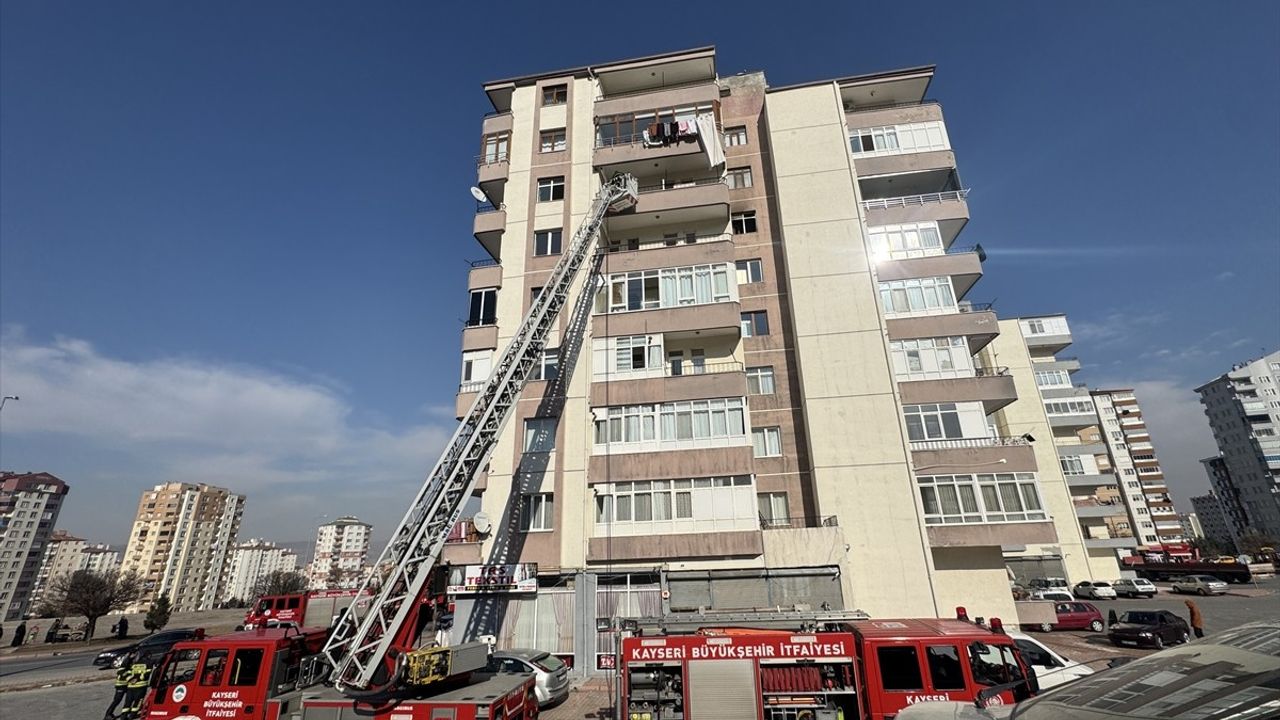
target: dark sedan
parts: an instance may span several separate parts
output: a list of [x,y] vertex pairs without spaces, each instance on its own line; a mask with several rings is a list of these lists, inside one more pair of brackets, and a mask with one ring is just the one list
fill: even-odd
[[160,632],[144,638],[132,644],[103,651],[94,658],[93,665],[105,669],[121,667],[130,653],[136,653],[145,663],[154,664],[177,643],[203,634],[203,629],[195,629],[187,628]]
[[1128,611],[1119,616],[1119,621],[1109,629],[1108,638],[1114,646],[1150,646],[1159,649],[1169,645],[1185,643],[1190,639],[1190,629],[1186,621],[1171,612],[1163,610],[1151,610],[1147,611]]

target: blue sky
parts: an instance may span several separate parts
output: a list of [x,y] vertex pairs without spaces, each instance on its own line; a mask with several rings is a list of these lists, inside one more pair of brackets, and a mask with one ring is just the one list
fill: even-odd
[[451,430],[467,260],[483,256],[470,234],[480,115],[490,109],[479,85],[489,79],[715,43],[721,75],[762,68],[773,85],[929,63],[940,66],[929,95],[941,100],[973,214],[960,242],[986,246],[990,256],[972,300],[995,300],[1002,316],[1067,311],[1091,384],[1136,386],[1179,502],[1206,484],[1194,458],[1214,450],[1191,388],[1241,359],[1280,345],[1280,236],[1280,3],[1235,2],[1223,13],[1205,13],[1203,3],[941,3],[760,6],[686,5],[645,19],[637,6],[575,5],[440,8],[423,3],[51,3],[17,0],[0,4],[0,323],[4,328],[0,386],[23,399],[4,408],[0,466],[55,472],[74,486],[60,525],[95,540],[123,543],[141,489],[170,479],[211,481],[250,495],[242,535],[306,541],[321,517],[355,511],[386,533]]

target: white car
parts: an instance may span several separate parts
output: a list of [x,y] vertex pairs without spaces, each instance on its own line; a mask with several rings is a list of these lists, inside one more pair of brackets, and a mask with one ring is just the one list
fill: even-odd
[[1024,633],[1014,631],[1008,633],[1019,649],[1024,659],[1035,668],[1035,673],[1041,689],[1046,689],[1067,683],[1087,675],[1093,674],[1094,670],[1082,664],[1071,661],[1043,644],[1031,636]]
[[1045,590],[1034,593],[1032,597],[1036,600],[1043,600],[1059,602],[1071,602],[1075,599],[1069,591],[1064,589],[1056,589],[1054,590]]
[[1102,581],[1095,582],[1083,581],[1074,586],[1074,593],[1077,598],[1108,599],[1112,599],[1116,598],[1116,592],[1109,583]]
[[1206,575],[1188,575],[1176,579],[1170,584],[1174,593],[1193,593],[1203,595],[1216,595],[1225,594],[1228,588],[1227,583],[1212,576]]
[[1141,578],[1123,578],[1112,583],[1112,587],[1117,595],[1116,596],[1134,598],[1143,597],[1152,598],[1158,594],[1158,588],[1148,580]]

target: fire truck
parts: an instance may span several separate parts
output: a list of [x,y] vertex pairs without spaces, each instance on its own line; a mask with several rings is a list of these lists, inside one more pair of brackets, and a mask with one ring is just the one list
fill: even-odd
[[1038,692],[1035,674],[996,618],[989,628],[969,621],[963,608],[957,608],[957,619],[871,619],[861,612],[825,611],[674,615],[634,622],[634,636],[623,638],[620,651],[621,687],[618,717],[628,720],[887,720],[913,704],[937,701],[975,701],[981,696],[986,705],[1012,703]]
[[[197,720],[208,718],[293,718],[303,720],[335,720],[356,715],[383,720],[472,720],[521,720],[538,714],[532,675],[472,676],[487,665],[490,647],[482,641],[447,646],[444,633],[453,618],[443,588],[448,567],[438,565],[446,540],[459,519],[533,369],[539,363],[579,269],[590,259],[606,215],[635,207],[638,191],[635,176],[621,173],[603,183],[588,212],[438,460],[369,575],[330,630],[281,626],[254,630],[177,645],[153,674],[145,717]],[[594,286],[589,282],[574,310],[589,309]],[[258,658],[256,672],[249,672],[251,658]],[[300,599],[295,610],[308,620]],[[272,597],[270,611],[276,614],[276,599]]]
[[350,605],[359,597],[359,591],[352,590],[324,590],[293,594],[260,596],[246,614],[242,628],[246,630],[284,624],[292,624],[301,627],[328,627]]

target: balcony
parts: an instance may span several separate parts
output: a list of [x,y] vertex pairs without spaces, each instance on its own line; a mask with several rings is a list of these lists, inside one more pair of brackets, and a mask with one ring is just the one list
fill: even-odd
[[1023,438],[990,437],[966,439],[922,441],[912,441],[910,445],[913,468],[916,473],[941,475],[960,473],[970,473],[977,469],[988,471],[998,469],[1002,472],[1035,472],[1037,468],[1034,450]]
[[970,218],[966,198],[969,190],[948,191],[862,200],[868,227],[930,221],[937,222],[946,244],[950,244]]
[[471,268],[468,275],[468,289],[475,289],[496,287],[500,288],[502,284],[502,269],[495,259],[470,262]]
[[1081,369],[1081,364],[1078,358],[1074,357],[1058,357],[1047,361],[1034,361],[1032,366],[1033,370],[1064,370],[1072,373]]
[[759,557],[763,552],[763,535],[761,530],[727,531],[709,533],[680,533],[632,536],[590,537],[587,555],[588,562],[651,561],[665,562],[677,558],[723,559],[735,557]]
[[1100,473],[1098,474],[1068,475],[1064,476],[1069,487],[1078,488],[1083,488],[1112,487],[1118,486],[1118,479],[1113,473]]
[[473,224],[473,232],[476,239],[494,260],[501,260],[501,242],[506,224],[506,215],[505,206],[486,206],[478,207]]
[[737,446],[604,455],[593,455],[589,458],[588,473],[589,482],[615,482],[677,477],[718,477],[753,474],[754,470],[753,449],[750,444]]
[[1070,444],[1058,445],[1057,449],[1059,457],[1068,457],[1089,455],[1090,456],[1103,455],[1107,453],[1106,443],[1098,442],[1097,443],[1075,444]]
[[477,185],[489,200],[496,205],[500,205],[504,202],[505,186],[510,173],[509,152],[503,151],[476,156],[477,172]]
[[940,108],[936,103],[929,108],[936,117],[921,117],[910,123],[904,118],[876,125],[872,116],[856,117],[857,124],[850,126],[850,144],[856,169],[860,177],[895,176],[910,173],[949,171],[955,168],[955,159],[950,147]]
[[[633,134],[610,138],[597,138],[592,162],[598,170],[609,175],[618,172],[632,173],[638,176],[660,174],[669,175],[704,174],[711,169],[711,164],[699,137],[690,137],[665,145],[646,144],[643,134]],[[722,135],[718,127],[714,142],[723,142]]]
[[1111,549],[1136,547],[1138,543],[1135,537],[1130,536],[1128,537],[1109,537],[1101,538],[1085,537],[1085,545],[1087,549]]
[[626,374],[594,377],[591,387],[591,404],[595,407],[673,402],[687,400],[745,396],[747,392],[746,376],[743,364],[735,361],[709,362],[698,368],[690,366],[684,374],[673,374],[670,365],[664,366],[664,375],[660,377],[630,377]]
[[1052,521],[1042,521],[975,524],[929,525],[927,531],[930,547],[984,547],[1013,545],[1050,544],[1060,542]]
[[705,264],[730,263],[734,261],[733,235],[726,233],[701,235],[687,234],[674,239],[620,241],[615,245],[602,247],[603,260],[601,272],[606,275],[638,271]]
[[909,404],[982,401],[985,414],[991,414],[1017,400],[1017,394],[1013,378],[1005,367],[983,368],[975,368],[975,377],[969,377],[899,382],[899,386],[902,403]]
[[1101,518],[1126,516],[1126,510],[1123,501],[1118,500],[1111,502],[1103,501],[1096,498],[1073,498],[1074,512],[1078,518]]
[[1090,390],[1083,384],[1073,386],[1045,387],[1037,387],[1042,398],[1049,399],[1078,397],[1085,398],[1090,397]]
[[[666,94],[685,87],[708,85],[717,90],[712,99],[720,98],[716,84],[715,51],[713,46],[650,56],[595,66],[591,70],[599,82],[600,93],[595,110],[597,115],[604,114],[599,104],[617,99],[652,93],[664,93],[663,100],[669,99]],[[648,104],[642,107],[657,107],[665,104]]]
[[474,325],[465,327],[463,331],[462,351],[489,349],[496,349],[498,337],[496,324],[487,324],[483,325]]
[[887,318],[886,323],[890,339],[895,340],[941,337],[962,335],[969,339],[969,350],[975,354],[985,347],[999,334],[998,321],[989,304],[966,302],[961,303],[956,313],[913,317]]
[[705,335],[739,334],[741,324],[741,308],[737,300],[648,310],[595,314],[592,319],[592,335],[598,337],[699,331]]
[[941,254],[910,258],[896,259],[892,257],[877,264],[877,278],[881,281],[887,281],[944,276],[950,276],[956,299],[962,299],[982,276],[982,263],[986,257],[980,246],[966,248],[952,248]]
[[1098,425],[1098,415],[1094,412],[1079,412],[1081,413],[1057,414],[1049,414],[1048,417],[1050,426],[1054,428],[1081,428]]
[[721,229],[729,223],[729,197],[728,186],[722,178],[717,177],[680,182],[669,182],[661,181],[648,185],[641,185],[636,205],[631,209],[621,213],[611,215],[606,218],[606,228],[609,234],[625,233],[633,230],[661,225],[689,226],[718,225]]
[[803,516],[781,517],[767,517],[761,516],[760,521],[761,529],[767,531],[774,530],[804,528],[829,527],[838,526],[838,518],[834,516]]
[[631,90],[602,93],[597,96],[594,111],[595,116],[604,116],[648,111],[656,107],[682,107],[702,105],[719,102],[720,96],[720,89],[713,76],[681,82],[670,82],[655,86],[646,84]]

